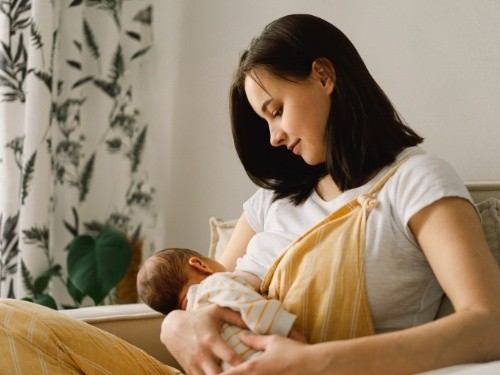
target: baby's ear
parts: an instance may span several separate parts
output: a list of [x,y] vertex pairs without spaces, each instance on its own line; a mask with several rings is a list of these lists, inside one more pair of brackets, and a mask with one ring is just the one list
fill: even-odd
[[188,262],[189,266],[196,270],[197,271],[207,274],[213,274],[214,272],[210,266],[204,260],[197,257],[191,257]]

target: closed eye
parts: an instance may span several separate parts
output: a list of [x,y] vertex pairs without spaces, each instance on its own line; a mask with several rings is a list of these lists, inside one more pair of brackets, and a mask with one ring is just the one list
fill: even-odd
[[281,107],[276,110],[272,112],[273,119],[274,118],[282,116],[283,112],[283,107]]

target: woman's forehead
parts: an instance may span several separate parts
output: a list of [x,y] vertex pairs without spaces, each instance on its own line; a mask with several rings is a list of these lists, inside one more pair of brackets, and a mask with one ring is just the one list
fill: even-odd
[[264,68],[254,68],[246,74],[245,81],[245,90],[248,84],[254,84],[258,85],[261,89],[267,93],[269,93],[268,88],[270,84],[272,84],[272,80],[278,79]]
[[250,104],[256,113],[260,114],[264,111],[263,106],[273,97],[268,91],[261,80],[256,76],[252,74],[248,74],[245,79],[245,91],[247,98]]

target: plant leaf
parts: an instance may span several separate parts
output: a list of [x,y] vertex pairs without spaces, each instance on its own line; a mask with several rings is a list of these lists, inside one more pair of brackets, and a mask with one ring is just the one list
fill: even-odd
[[119,151],[121,151],[120,150],[122,143],[121,139],[115,137],[115,138],[107,140],[106,141],[107,148],[110,153],[115,153]]
[[97,60],[100,56],[100,52],[93,32],[91,28],[86,19],[84,19],[83,22],[83,30],[84,34],[85,42],[88,47],[90,51],[92,56]]
[[84,294],[89,296],[97,306],[125,275],[131,262],[132,256],[132,249],[125,235],[113,229],[104,229],[94,238],[88,235],[83,235],[76,237],[71,243],[67,260],[68,276],[72,283]]
[[81,63],[77,61],[73,60],[66,60],[66,63],[72,67],[76,69],[81,70],[82,68]]
[[23,172],[22,187],[22,193],[21,204],[24,204],[28,193],[29,184],[33,176],[34,171],[34,167],[36,159],[36,151],[35,151],[26,164]]
[[51,93],[52,91],[52,75],[48,73],[41,71],[37,71],[33,70],[33,74],[38,78],[43,81],[49,90]]
[[133,20],[141,23],[147,25],[151,25],[152,23],[152,6],[149,6],[144,9],[138,12],[134,18],[133,19]]
[[84,169],[81,176],[80,185],[80,191],[79,198],[80,202],[83,202],[89,190],[90,181],[92,177],[94,168],[96,154],[94,153],[84,166]]
[[33,226],[27,229],[23,229],[22,232],[24,236],[24,244],[30,244],[34,245],[35,244],[40,248],[48,251],[49,237],[49,231],[47,226],[40,227]]
[[136,41],[140,41],[141,39],[141,35],[139,33],[132,31],[126,31],[126,34],[133,39],[138,40]]
[[73,300],[79,304],[82,302],[85,296],[72,282],[68,277],[67,282],[67,288],[68,292],[73,299]]
[[94,220],[83,224],[87,232],[97,234],[107,227],[108,225],[105,224],[105,223],[97,221]]
[[21,261],[21,273],[23,284],[26,290],[30,292],[32,296],[36,296],[35,290],[33,284],[33,278],[31,274],[22,260]]
[[149,51],[150,47],[151,46],[148,46],[138,51],[132,55],[131,60],[135,60],[134,59],[139,57],[143,55]]
[[144,127],[139,134],[135,142],[131,151],[130,160],[131,158],[131,170],[132,172],[136,172],[137,168],[139,165],[141,161],[141,156],[145,146],[147,130],[147,126],[144,126]]
[[18,211],[16,215],[7,217],[4,223],[3,220],[3,215],[0,213],[0,235],[1,251],[3,259],[3,264],[0,260],[0,266],[3,270],[0,274],[0,281],[4,281],[7,275],[13,274],[17,269],[17,258],[19,253],[18,238],[18,222],[20,212]]
[[124,56],[123,58],[122,48],[120,44],[118,44],[114,54],[113,53],[111,70],[109,76],[110,80],[114,83],[116,83],[121,76],[123,76],[125,69]]
[[31,39],[35,49],[39,49],[43,47],[44,43],[43,45],[42,37],[39,31],[37,26],[33,20],[30,25],[30,29]]
[[61,272],[62,268],[59,264],[56,264],[35,279],[33,286],[36,293],[36,295],[42,295],[45,290],[47,287],[52,277],[57,276],[61,276]]
[[72,207],[72,211],[75,224],[74,223],[74,227],[65,220],[63,220],[63,223],[65,227],[74,237],[78,235],[79,222],[79,218],[78,213],[75,207]]
[[98,79],[94,79],[93,81],[96,86],[102,90],[109,96],[112,98],[114,98],[120,94],[121,88],[118,84],[117,82],[110,82],[112,83],[102,80]]
[[79,86],[84,84],[85,83],[93,80],[93,76],[87,76],[83,78],[82,78],[76,82],[72,85],[72,89],[77,88]]
[[53,297],[48,294],[42,294],[38,296],[32,301],[40,305],[51,308],[51,309],[58,310],[57,304]]

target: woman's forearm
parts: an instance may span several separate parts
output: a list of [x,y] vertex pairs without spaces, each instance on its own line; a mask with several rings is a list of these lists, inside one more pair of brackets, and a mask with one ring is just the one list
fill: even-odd
[[467,362],[483,362],[500,358],[500,312],[464,311],[421,326],[405,330],[349,340],[323,343],[310,346],[311,355],[316,357],[319,362],[324,364],[323,373],[327,374],[335,372],[341,374],[364,373],[404,374],[421,372]]

